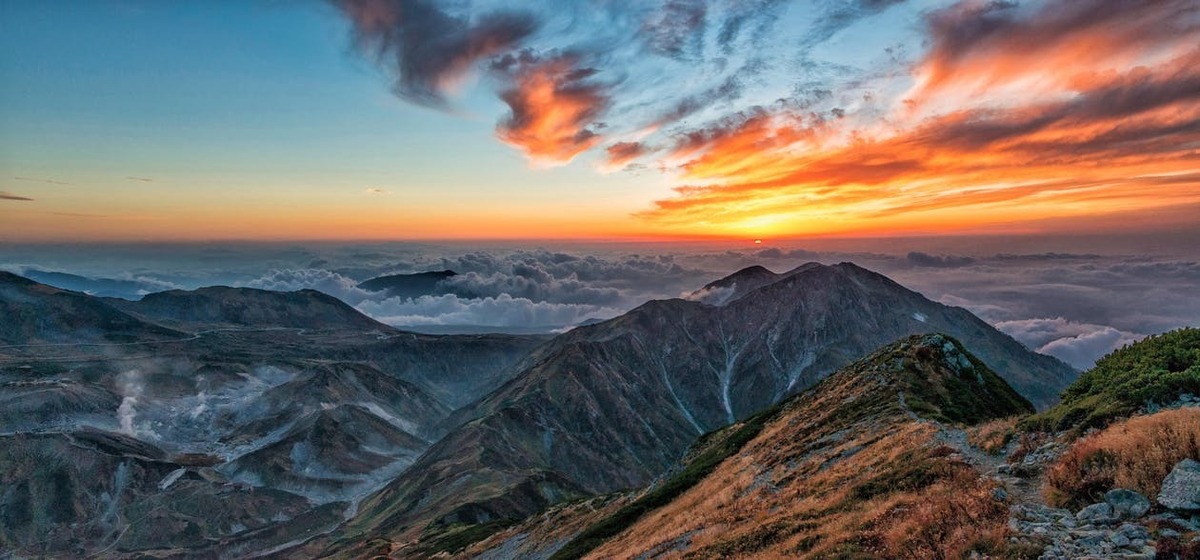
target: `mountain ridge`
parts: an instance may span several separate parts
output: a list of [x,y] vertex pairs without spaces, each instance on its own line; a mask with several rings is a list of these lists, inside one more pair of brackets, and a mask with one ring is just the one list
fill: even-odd
[[[1076,373],[1054,358],[1037,355],[967,312],[931,301],[885,277],[850,264],[804,266],[721,306],[679,299],[650,301],[619,317],[567,332],[534,351],[514,368],[525,370],[491,395],[452,416],[460,426],[427,452],[411,469],[362,504],[359,515],[347,525],[347,535],[383,535],[403,541],[420,540],[422,532],[459,523],[486,523],[515,513],[511,510],[489,511],[488,505],[531,478],[520,473],[555,473],[571,483],[558,486],[541,483],[544,499],[515,514],[519,517],[578,493],[598,494],[645,485],[672,464],[700,434],[737,421],[815,383],[826,374],[900,336],[941,330],[980,349],[982,360],[995,362],[1008,380],[1044,403]],[[457,492],[443,490],[452,479]]]

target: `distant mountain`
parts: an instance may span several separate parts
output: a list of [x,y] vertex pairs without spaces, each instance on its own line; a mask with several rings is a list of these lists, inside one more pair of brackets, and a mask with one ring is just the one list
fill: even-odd
[[913,334],[942,332],[958,338],[1023,395],[1044,408],[1077,374],[1059,360],[1032,352],[963,309],[935,303],[881,275],[847,263],[831,266],[810,263],[783,275],[769,275],[760,270],[743,271],[709,285],[710,289],[746,287],[717,305],[685,300],[652,301],[614,320],[575,329],[552,340],[525,359],[518,376],[490,396],[452,416],[447,426],[459,426],[431,448],[411,469],[363,503],[359,515],[346,528],[350,538],[379,534],[402,541],[417,540],[457,525],[522,518],[549,505],[571,498],[642,486],[664,472],[702,434],[744,418],[810,386],[833,371],[891,341]]
[[66,273],[33,269],[24,270],[22,275],[32,280],[60,288],[102,297],[114,297],[126,299],[137,299],[148,293],[161,290],[154,285],[139,281],[108,278],[96,278]]
[[247,288],[234,288],[217,286],[188,291],[172,290],[150,294],[137,301],[107,300],[109,304],[147,320],[174,327],[192,330],[227,327],[292,328],[319,330],[350,330],[396,332],[393,328],[373,320],[336,298],[315,290],[308,289],[291,292],[281,292]]
[[406,298],[415,298],[427,295],[440,295],[447,292],[445,281],[458,275],[453,270],[444,270],[405,274],[399,274],[374,277],[357,285],[361,289],[374,292],[384,291],[390,296]]
[[285,293],[236,288],[215,288],[158,294],[144,302],[105,299],[43,285],[14,275],[0,275],[0,437],[0,549],[25,556],[78,557],[104,552],[111,556],[136,556],[147,551],[174,557],[243,557],[333,529],[357,500],[403,471],[447,429],[449,411],[481,397],[515,376],[514,364],[547,338],[502,335],[432,336],[398,331],[369,319],[332,297],[311,291]]
[[[917,558],[956,557],[955,547],[1006,545],[1002,530],[1008,522],[1008,505],[993,496],[998,483],[973,467],[964,455],[971,452],[962,427],[1030,413],[1033,407],[957,341],[941,335],[920,335],[899,340],[842,369],[804,393],[747,420],[711,434],[694,446],[677,468],[650,487],[590,508],[567,509],[536,517],[461,554],[559,559],[652,557],[667,550],[681,557],[809,557]],[[574,526],[573,534],[563,535],[558,528]]]
[[100,299],[80,293],[44,285],[11,273],[0,271],[0,336],[0,344],[9,345],[68,343],[124,343],[141,341],[183,338],[185,334],[133,316]]

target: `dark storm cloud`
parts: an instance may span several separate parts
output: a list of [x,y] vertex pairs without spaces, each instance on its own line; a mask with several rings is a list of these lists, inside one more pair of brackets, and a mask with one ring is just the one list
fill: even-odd
[[332,0],[355,24],[355,39],[360,48],[395,76],[394,90],[399,96],[419,104],[434,106],[444,105],[446,92],[477,62],[513,48],[537,29],[538,21],[529,13],[513,11],[498,11],[469,18],[452,16],[440,10],[440,3],[423,0]]

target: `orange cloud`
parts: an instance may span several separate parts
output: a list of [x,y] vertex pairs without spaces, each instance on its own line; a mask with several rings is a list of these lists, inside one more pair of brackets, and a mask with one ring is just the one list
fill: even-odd
[[640,157],[647,154],[650,150],[643,144],[639,142],[617,142],[605,148],[605,169],[613,170],[617,170],[625,167]]
[[594,70],[575,68],[574,62],[569,56],[533,63],[518,70],[513,88],[502,93],[501,97],[509,106],[511,114],[497,125],[497,135],[500,140],[521,150],[537,165],[558,165],[567,163],[580,153],[598,144],[602,137],[593,130],[596,119],[608,105],[608,98],[604,95],[602,86],[591,81]]
[[679,135],[668,157],[677,161],[677,178],[686,184],[638,216],[670,231],[752,235],[980,230],[1039,220],[1125,212],[1200,203],[1200,29],[1194,4],[1186,1],[1125,2],[1122,9],[1096,7],[1093,3],[1059,0],[1031,12],[1003,2],[965,2],[930,16],[931,50],[914,67],[915,86],[896,104],[895,117],[879,123],[829,118],[784,104],[769,110],[762,109]]

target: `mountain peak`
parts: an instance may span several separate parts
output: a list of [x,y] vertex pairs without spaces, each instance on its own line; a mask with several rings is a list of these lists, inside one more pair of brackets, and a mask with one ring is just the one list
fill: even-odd
[[716,306],[723,306],[758,288],[777,281],[781,276],[757,264],[743,269],[706,285],[702,288],[688,295],[686,299]]

